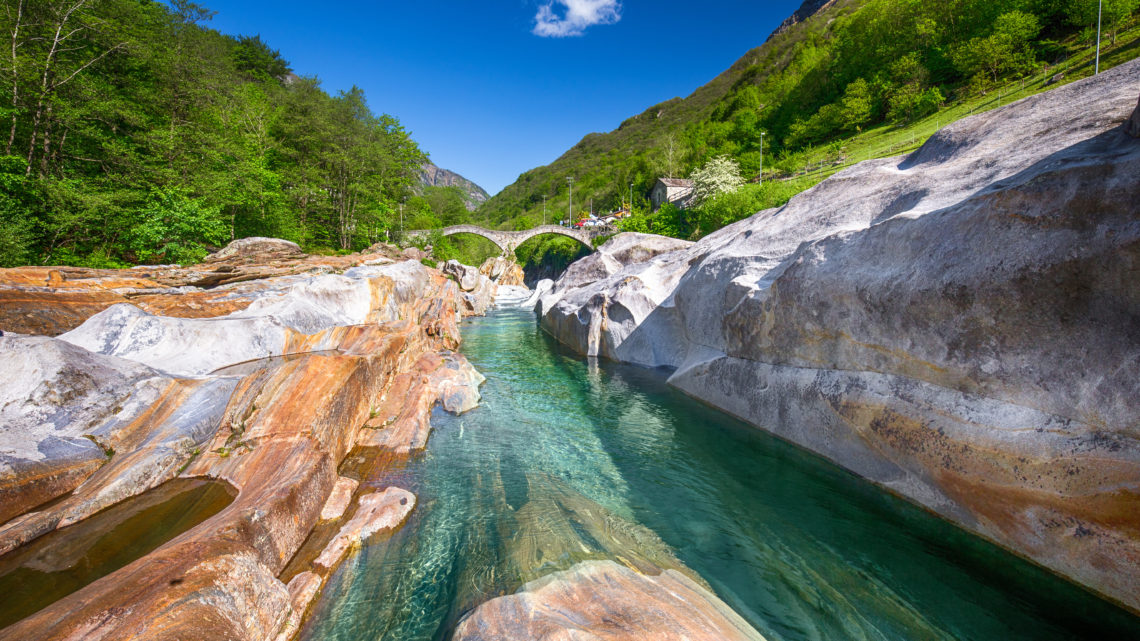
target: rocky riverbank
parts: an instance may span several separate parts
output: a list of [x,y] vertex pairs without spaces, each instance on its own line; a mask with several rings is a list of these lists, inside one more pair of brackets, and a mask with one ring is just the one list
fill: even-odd
[[209,478],[227,482],[236,494],[229,506],[160,547],[0,631],[0,639],[290,639],[323,581],[352,548],[375,533],[399,527],[416,502],[409,492],[338,475],[350,451],[369,460],[371,469],[395,463],[426,445],[429,413],[437,402],[456,413],[475,406],[482,377],[458,354],[458,318],[490,305],[496,286],[476,270],[466,291],[453,279],[382,246],[368,253],[336,257],[306,256],[291,242],[246,238],[197,266],[102,270],[27,268],[0,270],[0,368],[5,382],[0,392],[0,553],[14,550],[48,532],[64,528],[176,478]]
[[1140,408],[1135,401],[1140,372],[1140,142],[1129,136],[1140,78],[1140,62],[1131,62],[1106,73],[949,125],[910,156],[868,161],[839,173],[778,209],[764,211],[691,244],[626,234],[614,238],[596,254],[576,264],[536,302],[546,330],[579,353],[674,370],[670,384],[815,452],[1083,585],[1140,612]]

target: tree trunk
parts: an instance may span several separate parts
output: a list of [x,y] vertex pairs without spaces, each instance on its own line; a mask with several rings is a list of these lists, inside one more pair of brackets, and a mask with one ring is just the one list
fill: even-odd
[[49,161],[51,154],[51,146],[53,105],[49,102],[46,108],[45,113],[44,132],[43,137],[40,174],[41,178],[47,176],[49,172]]
[[10,155],[15,139],[18,124],[19,76],[17,52],[19,33],[21,27],[24,4],[24,0],[19,0],[15,22],[12,33],[11,44],[12,76],[12,94],[11,105],[12,111],[10,132],[5,151],[5,155]]

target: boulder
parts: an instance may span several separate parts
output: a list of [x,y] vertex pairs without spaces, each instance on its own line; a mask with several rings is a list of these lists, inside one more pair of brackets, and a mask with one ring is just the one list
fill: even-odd
[[446,262],[441,269],[445,274],[452,277],[458,283],[469,312],[476,315],[482,315],[494,302],[496,291],[496,284],[476,268],[462,264],[453,259]]
[[304,253],[296,243],[281,239],[261,237],[248,237],[231,241],[225,248],[206,257],[205,263],[215,263],[239,258],[244,262],[254,262],[263,263],[283,259],[303,257]]
[[556,572],[526,584],[518,593],[493,599],[477,607],[460,622],[452,638],[456,641],[501,641],[541,639],[587,639],[599,641],[631,641],[645,639],[680,641],[763,641],[763,637],[713,593],[676,570],[668,569],[655,576],[647,576],[609,560],[581,562],[564,571]]
[[1126,126],[1128,133],[1133,137],[1140,138],[1140,100],[1138,100],[1138,104]]
[[380,247],[380,251],[361,254],[325,256],[299,254],[289,249],[266,258],[264,254],[229,253],[213,262],[183,267],[175,265],[143,265],[124,270],[71,267],[34,267],[0,268],[0,331],[55,336],[75,328],[95,314],[113,305],[128,302],[149,313],[182,318],[212,318],[243,310],[255,299],[280,290],[290,283],[322,273],[339,273],[361,266],[391,263],[399,255],[390,248]]
[[549,293],[554,285],[554,281],[550,279],[544,279],[537,282],[531,295],[524,301],[519,304],[520,308],[532,310],[536,310],[543,296]]
[[297,575],[290,580],[287,586],[289,597],[289,615],[276,638],[275,641],[290,641],[296,637],[304,617],[310,605],[319,593],[322,585],[322,578],[314,572],[307,571]]
[[867,161],[843,171],[787,203],[719,230],[695,244],[615,269],[610,255],[572,267],[541,301],[542,327],[576,351],[644,365],[674,367],[671,385],[814,451],[965,527],[1135,609],[1140,609],[1140,451],[1134,436],[1140,413],[1133,396],[1140,383],[1139,279],[1140,239],[1135,203],[1140,202],[1140,147],[1118,126],[1134,111],[1140,61],[1130,62],[1099,75],[948,125],[910,156]]
[[357,444],[363,447],[379,447],[401,454],[406,454],[424,449],[431,429],[430,414],[438,402],[448,412],[459,414],[474,408],[480,400],[478,388],[486,379],[459,353],[430,353],[422,356],[409,371],[398,375],[380,397],[379,401],[357,438]]
[[465,292],[470,292],[475,290],[481,283],[481,274],[479,269],[463,264],[453,259],[448,261],[441,267],[441,271],[446,274],[455,278],[461,290]]
[[341,275],[327,274],[305,277],[297,276],[275,279],[273,284],[250,294],[252,300],[245,309],[215,318],[180,318],[151,314],[131,304],[116,304],[90,318],[77,328],[62,335],[61,339],[97,353],[127,358],[173,374],[203,375],[233,364],[292,353],[332,348],[337,336],[327,330],[371,322],[395,321],[400,317],[400,308],[421,291],[428,278],[429,269],[412,260],[395,264],[353,268]]
[[502,256],[488,258],[480,267],[479,271],[500,286],[514,286],[525,287],[525,275],[521,266],[515,261]]
[[415,495],[400,488],[390,487],[381,492],[371,493],[360,498],[358,509],[352,518],[348,521],[315,561],[315,564],[327,568],[335,566],[353,546],[358,546],[376,533],[397,528],[405,519],[415,506]]

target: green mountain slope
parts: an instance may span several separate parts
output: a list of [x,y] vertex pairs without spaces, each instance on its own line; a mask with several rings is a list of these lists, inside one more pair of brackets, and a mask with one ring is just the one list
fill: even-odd
[[[550,221],[566,217],[568,206],[567,177],[574,177],[574,209],[584,211],[592,198],[595,212],[613,209],[629,198],[631,183],[635,205],[644,208],[649,189],[659,176],[686,176],[716,155],[728,155],[738,162],[746,179],[758,176],[762,166],[766,177],[789,178],[811,173],[794,188],[805,188],[826,174],[828,169],[868,157],[893,154],[918,145],[939,125],[1022,94],[1044,90],[1060,72],[1066,82],[1092,73],[1092,44],[1095,38],[1096,3],[1089,0],[951,0],[935,3],[912,0],[811,0],[774,35],[687,98],[668,100],[624,121],[614,132],[589,134],[550,165],[530,170],[478,209],[474,220],[490,227],[525,228],[541,221],[544,195]],[[1102,68],[1137,56],[1136,11],[1140,0],[1107,0]],[[741,203],[774,202],[787,197],[787,188],[769,198],[742,198]],[[706,233],[712,229],[689,226],[676,231],[685,235]],[[718,217],[718,225],[732,220],[734,214]]]

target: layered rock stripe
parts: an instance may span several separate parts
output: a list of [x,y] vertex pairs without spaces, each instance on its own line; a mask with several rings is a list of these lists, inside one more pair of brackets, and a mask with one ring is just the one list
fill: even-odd
[[[473,304],[487,306],[441,273],[385,250],[328,261],[299,254],[289,242],[252,239],[215,255],[207,266],[147,269],[147,277],[182,283],[214,274],[276,274],[206,290],[189,284],[161,293],[175,309],[180,296],[195,305],[205,294],[237,301],[223,314],[158,315],[118,301],[91,305],[102,309],[59,338],[4,335],[0,356],[14,382],[0,391],[4,428],[0,436],[0,491],[4,492],[5,523],[0,528],[0,548],[10,549],[177,476],[217,478],[232,484],[238,495],[226,509],[147,555],[0,632],[0,639],[116,638],[290,638],[326,574],[347,552],[375,532],[398,527],[414,506],[414,497],[400,488],[362,489],[358,507],[352,507],[352,480],[337,477],[337,470],[390,388],[407,372],[427,376],[419,421],[437,400],[452,409],[473,407],[481,378],[454,350],[458,343],[457,319]],[[132,279],[137,270],[72,273],[59,288],[38,285],[38,267],[4,271],[4,289],[37,288],[42,301],[16,315],[0,315],[1,328],[58,327],[38,319],[53,317],[53,303],[79,315],[67,294],[86,296]],[[286,586],[278,577],[324,516],[338,530],[324,557]],[[495,288],[483,285],[483,296],[493,297]]]
[[948,125],[910,156],[867,161],[837,174],[779,208],[760,212],[690,245],[669,247],[660,239],[622,234],[576,265],[535,302],[546,331],[580,353],[675,370],[669,382],[680,389],[815,452],[1001,545],[1140,612],[1140,406],[1135,401],[1140,375],[1140,142],[1127,134],[1140,82],[1140,62],[1131,62],[1096,76]]

